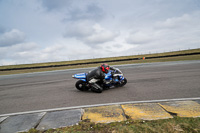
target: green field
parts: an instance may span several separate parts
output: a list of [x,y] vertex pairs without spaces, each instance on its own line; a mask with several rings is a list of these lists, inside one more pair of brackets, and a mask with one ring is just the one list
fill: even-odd
[[[171,57],[162,58],[150,59],[146,59],[144,60],[141,58],[146,57],[164,56],[169,55],[184,54],[200,52],[200,48],[198,49],[187,50],[171,52],[152,54],[141,55],[125,56],[118,57],[106,58],[91,59],[83,60],[68,61],[58,62],[40,63],[32,64],[14,65],[4,66],[0,66],[0,69],[6,69],[19,68],[30,67],[43,66],[58,65],[62,65],[78,63],[92,62],[99,61],[103,62],[106,61],[111,60],[111,62],[108,62],[109,65],[129,64],[137,63],[141,63],[160,62],[173,61],[192,60],[200,60],[200,54],[194,55],[183,56]],[[0,75],[16,74],[23,73],[39,72],[43,71],[47,71],[60,70],[77,68],[94,67],[95,67],[101,64],[102,63],[98,63],[96,64],[91,64],[68,66],[56,67],[42,68],[34,69],[16,70],[4,71],[0,71]],[[113,60],[126,59],[130,59],[132,58],[138,58],[139,60],[122,61],[118,62],[112,62],[112,59]]]

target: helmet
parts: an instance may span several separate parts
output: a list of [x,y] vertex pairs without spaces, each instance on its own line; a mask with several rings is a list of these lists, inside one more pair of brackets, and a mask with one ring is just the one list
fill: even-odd
[[101,70],[105,73],[108,73],[108,71],[110,68],[108,64],[103,64],[100,66]]

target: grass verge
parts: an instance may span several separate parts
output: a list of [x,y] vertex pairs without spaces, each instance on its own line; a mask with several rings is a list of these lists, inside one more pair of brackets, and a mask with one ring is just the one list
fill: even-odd
[[176,117],[171,119],[157,120],[149,121],[139,120],[135,121],[133,120],[129,120],[121,122],[115,122],[107,124],[97,124],[89,122],[81,122],[77,125],[69,127],[60,128],[56,129],[50,129],[46,131],[39,131],[35,129],[31,129],[26,133],[200,133],[200,118],[186,118]]
[[[4,66],[0,66],[0,69],[6,69],[30,67],[42,66],[57,65],[61,65],[77,63],[91,62],[98,61],[102,61],[113,60],[126,59],[135,58],[139,58],[140,60],[121,61],[119,62],[110,62],[107,64],[112,65],[128,64],[141,63],[162,62],[170,61],[174,61],[193,60],[200,60],[200,54],[196,55],[178,56],[174,57],[158,58],[154,59],[150,59],[142,60],[142,57],[146,57],[163,56],[181,54],[186,54],[191,53],[200,52],[200,49],[194,49],[192,50],[188,50],[172,52],[163,53],[153,54],[139,55],[131,56],[127,56],[108,58],[91,59],[85,60],[70,61],[60,62],[42,63],[31,64],[17,65]],[[62,70],[67,69],[82,68],[91,67],[95,67],[101,64],[102,63],[98,63],[96,64],[87,64],[83,65],[67,66],[56,67],[42,68],[34,69],[16,70],[4,71],[0,71],[0,75],[18,74],[23,73],[27,73],[38,72],[47,71]]]

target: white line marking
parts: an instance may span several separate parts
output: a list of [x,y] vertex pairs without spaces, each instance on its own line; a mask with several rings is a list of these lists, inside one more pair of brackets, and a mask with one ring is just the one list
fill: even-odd
[[27,114],[34,113],[46,112],[59,111],[63,110],[78,109],[93,107],[104,106],[114,105],[129,104],[144,103],[148,103],[161,102],[176,101],[181,101],[196,100],[200,100],[200,97],[195,97],[197,98],[184,98],[172,99],[168,99],[154,100],[138,101],[121,102],[115,103],[98,104],[94,105],[88,105],[78,106],[70,107],[56,108],[52,109],[40,110],[32,111],[24,112],[12,113],[8,114],[4,114],[0,115],[0,117],[10,116],[17,115]]

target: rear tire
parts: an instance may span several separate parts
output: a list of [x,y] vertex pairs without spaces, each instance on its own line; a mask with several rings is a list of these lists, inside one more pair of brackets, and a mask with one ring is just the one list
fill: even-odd
[[87,85],[87,83],[81,80],[78,80],[75,85],[76,88],[81,91],[87,91],[89,88],[85,85]]

